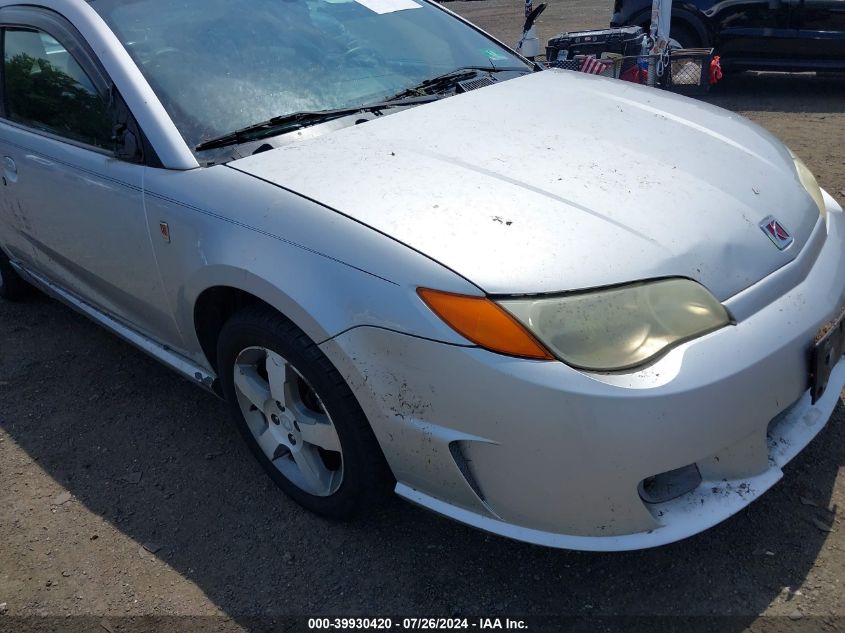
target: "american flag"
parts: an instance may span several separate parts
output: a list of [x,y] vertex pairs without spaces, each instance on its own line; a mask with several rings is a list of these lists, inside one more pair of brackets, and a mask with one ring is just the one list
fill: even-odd
[[594,56],[591,55],[584,58],[581,64],[580,71],[585,73],[598,75],[609,68],[613,64],[613,60],[604,60],[598,59]]
[[553,62],[553,67],[567,70],[576,71],[580,71],[581,61],[576,59],[568,60],[564,59]]

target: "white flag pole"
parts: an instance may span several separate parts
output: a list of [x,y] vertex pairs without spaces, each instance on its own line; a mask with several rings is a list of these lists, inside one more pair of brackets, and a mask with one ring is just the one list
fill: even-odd
[[665,57],[668,53],[671,28],[672,6],[672,0],[653,0],[650,33],[652,45],[648,66],[648,86],[654,86],[659,76],[663,75],[664,69]]
[[653,43],[652,50],[652,54],[662,54],[668,47],[670,37],[672,10],[672,0],[653,0],[650,32],[650,36]]

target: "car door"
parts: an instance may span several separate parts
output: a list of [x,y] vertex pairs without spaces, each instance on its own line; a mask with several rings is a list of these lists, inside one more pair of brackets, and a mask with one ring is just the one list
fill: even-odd
[[79,34],[60,16],[44,9],[14,7],[0,10],[4,54],[3,77],[3,109],[0,124],[0,152],[3,172],[2,207],[12,234],[9,250],[22,264],[90,305],[146,335],[164,342],[176,343],[180,338],[164,293],[153,251],[144,209],[143,188],[144,167],[138,130],[132,152],[122,146],[117,156],[115,140],[131,121],[131,115]]
[[715,3],[706,13],[711,19],[714,30],[717,34],[717,46],[720,54],[733,62],[739,63],[743,60],[749,60],[756,65],[762,63],[766,60],[789,59],[800,53],[801,44],[798,34],[799,0],[723,0]]
[[845,67],[845,0],[801,0],[801,10],[800,33],[803,44],[803,55],[819,62],[823,65],[827,65],[841,69]]

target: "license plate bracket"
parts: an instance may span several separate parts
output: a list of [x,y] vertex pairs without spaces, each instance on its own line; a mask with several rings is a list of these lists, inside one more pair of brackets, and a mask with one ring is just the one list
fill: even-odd
[[830,376],[835,366],[845,353],[845,311],[837,319],[827,324],[818,333],[811,355],[811,367],[810,372],[812,401],[814,405],[822,396],[827,388]]

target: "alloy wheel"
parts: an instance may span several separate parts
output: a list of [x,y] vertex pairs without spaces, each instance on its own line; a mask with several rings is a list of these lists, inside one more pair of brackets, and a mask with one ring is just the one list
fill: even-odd
[[342,448],[336,429],[319,396],[290,362],[271,350],[261,347],[250,347],[242,351],[237,357],[234,368],[234,385],[237,399],[248,428],[264,455],[283,476],[297,487],[312,495],[326,497],[336,493],[343,481],[344,469]]

